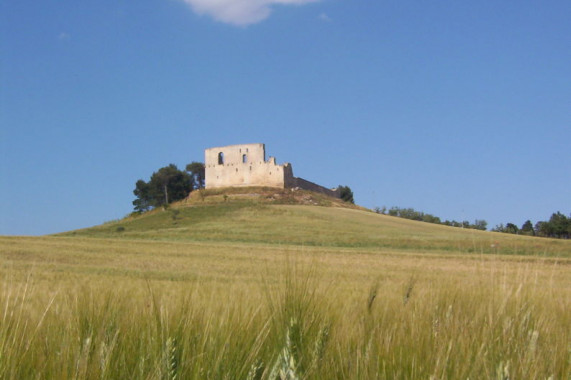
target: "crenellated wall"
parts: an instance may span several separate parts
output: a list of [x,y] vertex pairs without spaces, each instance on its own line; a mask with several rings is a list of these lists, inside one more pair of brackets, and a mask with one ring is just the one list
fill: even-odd
[[205,176],[206,188],[234,187],[247,186],[258,186],[288,188],[300,188],[326,194],[335,197],[340,197],[337,189],[329,189],[300,178],[294,177],[292,168],[289,162],[279,166],[273,156],[266,160],[265,144],[243,144],[210,148],[205,150]]

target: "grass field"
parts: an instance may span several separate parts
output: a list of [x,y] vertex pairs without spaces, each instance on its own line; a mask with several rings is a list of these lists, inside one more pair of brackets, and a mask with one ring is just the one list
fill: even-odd
[[303,203],[283,196],[211,193],[165,211],[161,210],[88,229],[44,237],[0,237],[0,379],[10,379],[378,379],[568,379],[571,373],[571,242],[460,229],[403,220],[337,204],[325,204],[326,199],[304,195]]

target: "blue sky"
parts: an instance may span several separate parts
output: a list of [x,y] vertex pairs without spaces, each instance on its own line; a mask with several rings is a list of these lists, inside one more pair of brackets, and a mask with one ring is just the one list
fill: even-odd
[[490,228],[499,223],[546,220],[555,211],[571,213],[571,1],[499,1],[243,0],[118,0],[58,1],[4,0],[0,6],[1,59],[0,64],[0,234],[46,234],[95,225],[125,216],[132,210],[133,190],[136,179],[148,179],[153,171],[172,162],[182,168],[191,161],[203,161],[204,148],[241,143],[265,143],[268,155],[276,156],[278,163],[291,162],[296,175],[326,186],[350,185],[359,205],[410,207],[448,219],[464,220],[487,219]]

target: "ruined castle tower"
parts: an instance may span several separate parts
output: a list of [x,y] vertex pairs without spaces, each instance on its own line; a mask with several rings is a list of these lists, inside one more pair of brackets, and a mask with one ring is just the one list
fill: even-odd
[[326,194],[335,197],[339,197],[338,189],[329,189],[300,178],[294,177],[292,167],[288,162],[279,166],[273,156],[266,161],[265,144],[242,144],[210,148],[205,150],[205,186],[208,188],[257,186],[287,188],[300,188]]

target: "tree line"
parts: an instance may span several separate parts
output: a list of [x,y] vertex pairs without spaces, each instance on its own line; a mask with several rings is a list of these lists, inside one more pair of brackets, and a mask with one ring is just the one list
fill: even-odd
[[205,168],[203,163],[197,162],[193,162],[185,166],[185,170],[179,170],[176,165],[172,164],[161,168],[153,173],[148,182],[140,179],[136,182],[134,191],[133,192],[136,198],[133,202],[135,212],[143,212],[154,208],[167,206],[170,203],[184,199],[189,195],[191,191],[204,188],[205,184]]
[[571,236],[571,215],[567,216],[558,211],[558,212],[552,214],[548,221],[538,221],[535,225],[529,220],[523,223],[521,227],[519,227],[512,223],[500,224],[491,230],[497,232],[534,236],[549,237],[554,238],[569,239]]
[[375,207],[374,210],[377,213],[409,219],[428,223],[439,224],[456,227],[482,230],[486,230],[487,226],[487,222],[484,220],[476,219],[474,223],[470,223],[469,221],[464,221],[460,222],[453,220],[448,220],[442,221],[439,217],[426,213],[414,210],[413,208],[406,208],[392,207],[388,209],[384,207]]
[[[571,215],[568,217],[560,212],[556,212],[546,221],[539,221],[534,225],[529,219],[519,227],[513,223],[501,224],[491,229],[490,231],[523,235],[568,239],[571,237]],[[430,214],[414,210],[413,208],[405,208],[393,207],[389,209],[382,207],[375,207],[374,211],[378,213],[413,220],[456,227],[476,229],[479,230],[486,230],[488,224],[485,220],[477,219],[472,223],[465,221],[460,222],[447,220],[443,221],[438,217]]]

